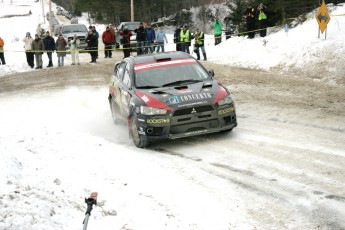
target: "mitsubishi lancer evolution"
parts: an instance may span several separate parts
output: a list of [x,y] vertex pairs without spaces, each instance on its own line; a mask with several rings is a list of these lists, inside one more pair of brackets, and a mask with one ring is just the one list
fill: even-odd
[[237,124],[235,106],[229,90],[214,78],[213,70],[208,71],[204,66],[189,54],[182,52],[168,52],[128,57],[116,63],[109,85],[109,94],[108,98],[114,123],[117,124],[122,121],[127,123],[130,137],[135,145],[140,148],[148,147],[154,141],[173,139],[225,131],[231,131]]

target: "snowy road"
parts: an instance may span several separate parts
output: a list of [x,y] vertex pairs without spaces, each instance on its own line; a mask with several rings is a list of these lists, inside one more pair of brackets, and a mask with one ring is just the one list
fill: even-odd
[[[233,94],[237,101],[238,126],[231,133],[215,134],[171,141],[157,144],[146,150],[136,149],[129,139],[126,125],[115,127],[112,122],[107,101],[107,76],[100,77],[104,68],[89,74],[88,66],[83,66],[82,72],[73,76],[65,74],[73,68],[36,71],[2,78],[0,86],[2,90],[0,101],[0,150],[2,158],[0,179],[3,193],[0,197],[0,229],[79,229],[86,208],[82,198],[92,191],[98,191],[100,201],[89,222],[89,229],[259,229],[345,229],[345,125],[337,114],[337,107],[331,108],[336,116],[327,110],[328,117],[323,116],[324,112],[315,113],[312,109],[305,114],[308,108],[301,109],[299,102],[294,99],[295,107],[279,97],[289,93],[276,90],[281,87],[281,77],[271,78],[266,82],[264,77],[256,76],[265,87],[260,88],[261,95],[256,97],[256,83],[248,77],[240,82],[231,77]],[[245,74],[252,70],[238,69],[238,73]],[[263,105],[261,99],[262,95],[268,99]],[[216,73],[223,67],[214,65]],[[303,94],[297,97],[307,97],[308,90]],[[295,80],[286,78],[292,85]],[[36,75],[46,75],[46,79]],[[270,99],[275,90],[275,98]]]

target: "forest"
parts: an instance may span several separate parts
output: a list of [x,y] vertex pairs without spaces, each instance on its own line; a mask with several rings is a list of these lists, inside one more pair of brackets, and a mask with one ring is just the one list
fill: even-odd
[[[218,15],[217,7],[224,6],[229,8],[229,15],[221,15],[230,21],[232,25],[240,29],[244,26],[244,12],[249,2],[255,7],[262,3],[267,7],[268,13],[268,26],[280,25],[284,23],[288,23],[288,19],[299,17],[302,21],[305,14],[321,6],[322,0],[240,0],[174,0],[176,1],[166,0],[56,0],[55,3],[79,15],[83,12],[87,12],[97,23],[111,23],[117,25],[123,21],[131,21],[131,1],[133,2],[134,16],[135,21],[151,22],[156,22],[160,19],[168,19],[166,23],[172,25],[193,24],[191,9],[199,6],[198,17],[203,22],[208,23],[213,21]],[[325,4],[337,4],[345,2],[345,0],[326,0]],[[211,5],[216,6],[211,9]]]

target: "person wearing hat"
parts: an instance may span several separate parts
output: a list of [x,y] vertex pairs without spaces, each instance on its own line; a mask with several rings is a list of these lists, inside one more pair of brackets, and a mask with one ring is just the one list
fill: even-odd
[[4,40],[0,37],[0,64],[4,65],[6,64],[4,54],[4,47],[3,49],[5,42],[4,44]]
[[123,48],[124,58],[131,56],[130,55],[130,38],[132,35],[130,31],[129,31],[127,26],[125,26],[123,31],[120,33],[121,39],[120,39],[122,46],[123,44]]
[[181,29],[180,25],[177,25],[175,30],[174,33],[174,43],[176,43],[176,51],[180,51],[182,50],[181,47],[180,37]]
[[109,26],[107,26],[106,29],[107,30],[103,32],[102,36],[102,40],[104,44],[105,50],[104,48],[105,58],[112,58],[112,50],[113,46],[115,43],[115,39],[114,32],[111,31]]
[[46,34],[44,40],[43,38],[44,49],[47,54],[49,61],[47,67],[52,67],[53,65],[52,58],[52,54],[56,48],[54,38],[50,36],[50,32],[48,31],[46,31]]
[[62,34],[61,33],[56,41],[56,46],[58,61],[58,66],[64,66],[64,58],[66,55],[66,48],[67,42],[64,38]]
[[[34,69],[42,69],[43,62],[42,61],[42,56],[44,48],[44,46],[43,42],[37,33],[36,35],[35,33],[35,38],[32,43],[32,50],[34,53],[36,65],[36,68]],[[55,42],[54,43],[55,45]]]
[[183,28],[180,33],[181,50],[182,51],[187,53],[190,54],[189,46],[190,46],[191,39],[191,35],[187,25],[184,25]]
[[200,60],[200,52],[199,50],[200,48],[203,54],[204,60],[205,61],[207,60],[206,53],[204,46],[204,33],[197,28],[197,29],[193,36],[194,36],[195,41],[194,48],[195,48],[194,51],[197,55],[197,60]]
[[27,64],[32,68],[34,68],[34,53],[32,51],[32,45],[33,39],[30,34],[30,32],[28,32],[27,31],[26,36],[23,40],[24,44],[24,48],[26,56]]
[[142,22],[140,22],[139,27],[134,30],[135,34],[136,32],[137,50],[137,55],[145,54],[144,53],[144,49],[146,38],[145,28],[144,27]]

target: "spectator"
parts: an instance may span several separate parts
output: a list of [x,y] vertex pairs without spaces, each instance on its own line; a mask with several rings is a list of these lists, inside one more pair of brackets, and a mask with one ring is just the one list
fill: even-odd
[[112,49],[115,42],[115,40],[114,33],[111,31],[109,26],[107,26],[106,29],[107,30],[103,32],[102,36],[102,40],[104,44],[105,48],[105,58],[112,58]]
[[244,14],[245,14],[246,23],[247,27],[248,37],[249,39],[253,39],[255,36],[255,10],[251,3],[249,2],[246,10]]
[[0,37],[0,64],[4,65],[6,64],[4,54],[4,47],[3,49],[5,42],[4,44],[4,40]]
[[70,46],[72,62],[72,66],[73,64],[74,66],[77,61],[77,65],[80,65],[79,56],[79,52],[80,40],[75,33],[74,36],[72,40],[71,41],[71,46]]
[[220,22],[219,17],[216,17],[216,19],[214,23],[213,24],[214,29],[215,45],[217,45],[221,43],[222,37],[221,38],[222,34],[222,25],[223,27],[221,20]]
[[36,68],[34,69],[42,69],[43,62],[42,61],[42,56],[44,48],[44,46],[43,42],[40,38],[38,34],[35,34],[35,38],[32,43],[32,49],[34,53],[36,65]]
[[180,51],[182,50],[181,48],[181,44],[180,37],[181,29],[180,25],[177,25],[175,30],[174,33],[174,43],[176,43],[176,51]]
[[163,53],[164,52],[165,52],[164,48],[164,44],[165,42],[168,43],[168,42],[165,32],[163,31],[163,27],[160,27],[159,31],[158,31],[156,36],[157,46],[157,52],[159,52],[161,47]]
[[87,47],[87,51],[88,49],[91,57],[91,59],[90,63],[96,63],[97,55],[98,51],[97,50],[98,43],[97,40],[96,35],[93,31],[92,29],[88,31],[88,35],[86,39]]
[[66,55],[66,47],[67,43],[63,36],[62,35],[61,33],[56,41],[56,46],[58,61],[58,66],[64,66],[64,58]]
[[203,54],[204,60],[205,61],[207,60],[206,53],[204,46],[204,32],[201,31],[200,32],[198,28],[194,34],[195,43],[195,47],[194,51],[197,55],[197,60],[200,60],[200,53],[199,48],[200,48]]
[[94,52],[94,56],[96,57],[97,60],[98,56],[98,43],[99,35],[98,31],[97,31],[95,26],[92,26],[92,31],[95,37],[94,50],[93,48]]
[[28,31],[26,34],[26,36],[23,40],[24,44],[24,48],[26,56],[27,64],[32,68],[34,68],[34,53],[32,51],[32,45],[33,39]]
[[47,54],[49,61],[49,63],[47,67],[52,67],[53,65],[52,58],[52,54],[56,48],[54,38],[50,36],[50,32],[48,31],[46,31],[46,34],[44,40],[43,38],[44,50]]
[[260,33],[260,37],[265,37],[267,32],[267,15],[266,6],[262,3],[260,3],[257,9],[258,13],[258,18]]
[[144,47],[146,39],[145,28],[144,30],[143,24],[141,21],[139,27],[134,30],[135,34],[136,32],[137,49],[137,55],[145,54],[144,53]]
[[145,54],[149,53],[153,53],[154,51],[154,41],[156,37],[156,35],[155,30],[151,28],[151,24],[149,23],[148,22],[147,27],[145,30],[146,34],[145,49]]
[[183,28],[180,33],[181,50],[182,51],[187,53],[190,54],[189,48],[191,40],[191,35],[187,25],[184,25]]
[[130,56],[130,38],[132,35],[130,31],[129,32],[128,27],[124,27],[124,30],[120,33],[121,37],[121,39],[120,39],[122,46],[123,44],[123,48],[124,58],[125,58]]

